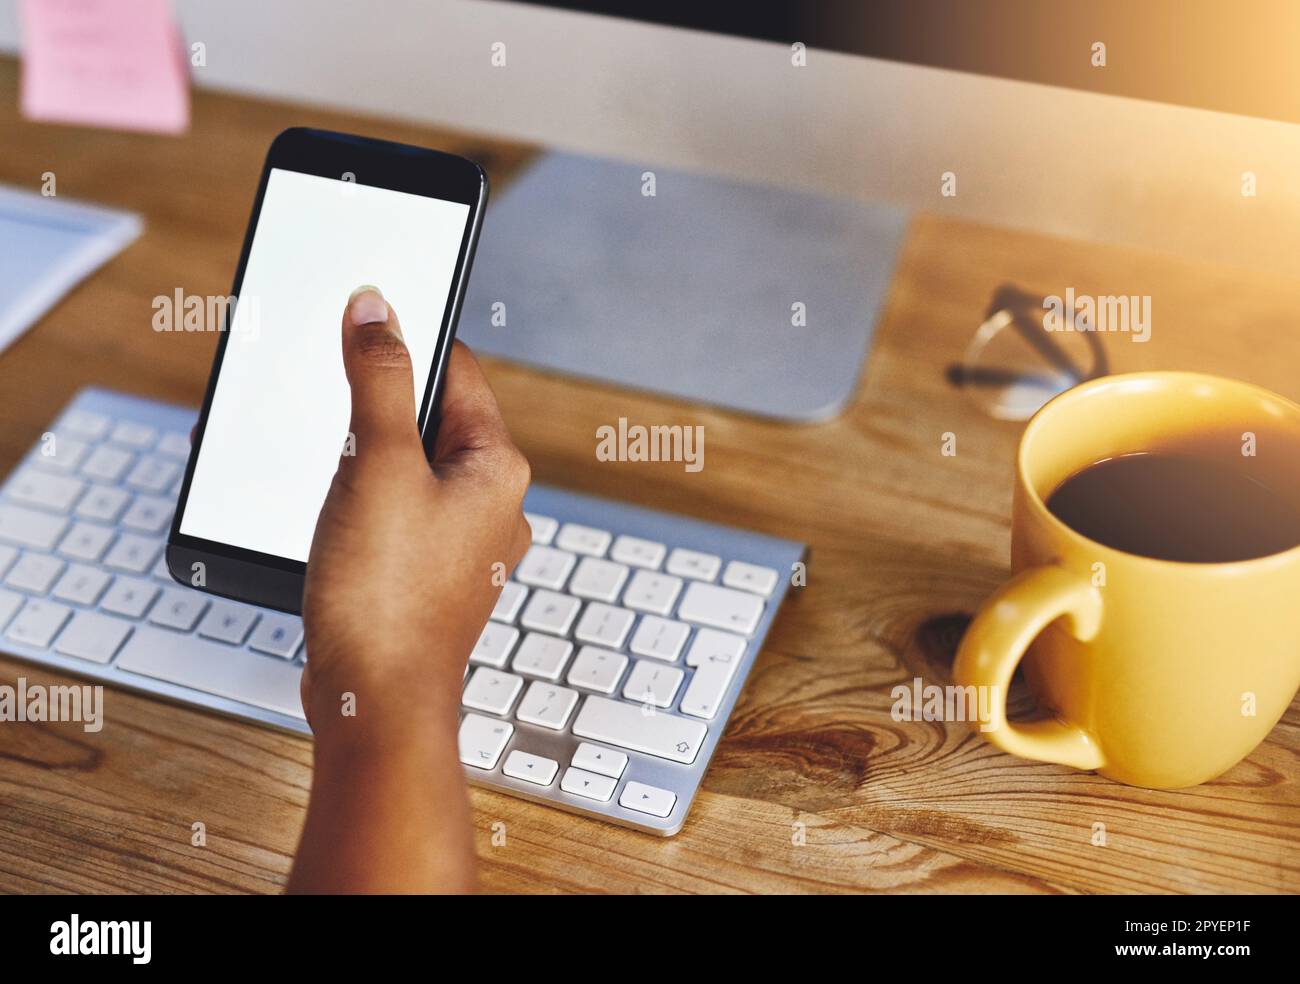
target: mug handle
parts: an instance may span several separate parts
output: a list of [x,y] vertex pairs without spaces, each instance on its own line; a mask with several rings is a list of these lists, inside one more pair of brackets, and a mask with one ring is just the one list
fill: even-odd
[[1095,738],[1080,727],[1055,719],[1013,724],[1006,720],[1006,697],[1016,666],[1039,633],[1058,618],[1065,617],[1067,630],[1080,641],[1092,640],[1100,625],[1103,605],[1101,593],[1084,578],[1057,565],[1050,564],[1024,570],[998,589],[981,607],[962,640],[953,666],[956,685],[997,688],[990,691],[989,720],[981,723],[981,730],[991,743],[1013,755],[1093,771],[1106,764]]

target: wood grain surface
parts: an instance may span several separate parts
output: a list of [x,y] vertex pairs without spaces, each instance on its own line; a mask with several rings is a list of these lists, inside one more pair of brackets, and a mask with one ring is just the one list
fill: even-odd
[[[1154,326],[1150,342],[1108,339],[1114,369],[1189,368],[1234,375],[1300,398],[1300,285],[1169,257],[983,227],[924,213],[913,220],[856,400],[838,419],[791,427],[487,361],[486,367],[513,433],[541,481],[807,541],[811,548],[808,586],[793,593],[767,642],[681,835],[665,841],[478,789],[473,794],[484,888],[502,892],[1292,892],[1300,890],[1300,712],[1295,703],[1262,746],[1220,779],[1192,790],[1152,792],[998,753],[961,724],[895,722],[889,688],[916,676],[943,684],[966,618],[1007,573],[1012,455],[1020,426],[992,421],[945,381],[943,368],[962,354],[995,287],[1009,281],[1037,291],[1151,294]],[[0,469],[7,472],[76,390],[90,383],[192,405],[200,401],[215,341],[211,335],[153,333],[150,301],[156,294],[228,292],[261,160],[273,135],[287,125],[317,125],[456,150],[483,161],[498,186],[533,152],[529,147],[379,120],[196,91],[192,132],[178,139],[29,124],[16,115],[17,65],[0,60],[0,181],[38,189],[43,171],[56,172],[59,194],[137,210],[147,220],[145,235],[0,356]],[[308,741],[110,689],[103,732],[89,736],[77,725],[0,725],[0,890],[8,892],[274,892],[284,886],[311,782]],[[695,475],[669,464],[597,462],[594,429],[618,418],[705,425],[708,467]],[[53,682],[47,671],[0,657],[0,682]],[[207,846],[190,846],[193,822],[206,824]],[[957,456],[941,455],[942,434],[957,434]],[[429,836],[438,837],[438,804],[428,804]],[[1106,846],[1092,844],[1095,823],[1105,824]]]

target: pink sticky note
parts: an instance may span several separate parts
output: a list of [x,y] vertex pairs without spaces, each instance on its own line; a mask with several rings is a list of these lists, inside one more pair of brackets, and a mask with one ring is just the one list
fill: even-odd
[[187,128],[189,120],[188,68],[169,0],[21,0],[20,13],[23,35],[21,108],[26,117],[36,120],[175,133]]

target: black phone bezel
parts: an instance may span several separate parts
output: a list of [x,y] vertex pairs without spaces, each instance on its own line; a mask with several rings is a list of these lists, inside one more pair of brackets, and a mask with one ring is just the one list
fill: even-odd
[[[383,140],[317,129],[297,127],[282,131],[271,144],[263,166],[230,295],[239,297],[269,178],[273,167],[344,181],[344,174],[361,184],[467,204],[469,209],[431,368],[417,418],[427,455],[433,455],[439,420],[439,406],[450,352],[488,197],[488,177],[477,163],[453,154]],[[166,564],[174,580],[216,595],[293,613],[300,613],[306,563],[181,533],[180,528],[227,344],[233,309],[227,308],[167,541]],[[193,583],[193,564],[202,562],[205,584]]]

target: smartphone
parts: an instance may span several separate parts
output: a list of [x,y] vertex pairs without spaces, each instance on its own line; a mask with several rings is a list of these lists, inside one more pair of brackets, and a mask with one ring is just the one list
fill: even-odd
[[413,362],[417,422],[429,455],[434,447],[443,379],[482,221],[489,186],[483,170],[469,159],[437,151],[329,131],[294,127],[273,141],[264,164],[229,301],[225,306],[214,361],[168,539],[166,563],[175,580],[207,592],[292,613],[300,613],[306,564],[316,521],[347,440],[351,401],[341,356],[341,321],[350,293],[361,284],[377,285],[398,315]]

